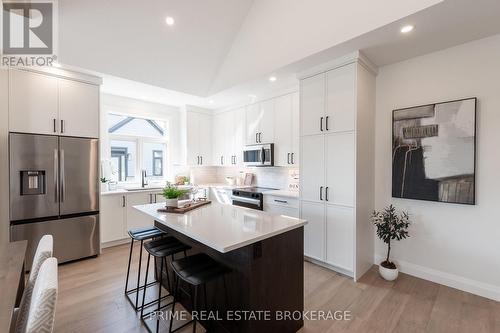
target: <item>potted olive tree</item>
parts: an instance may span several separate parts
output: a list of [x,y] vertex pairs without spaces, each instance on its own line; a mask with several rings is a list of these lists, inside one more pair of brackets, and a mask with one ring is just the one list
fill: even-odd
[[167,183],[166,187],[164,188],[162,194],[164,198],[165,196],[166,202],[166,207],[169,208],[177,208],[178,206],[178,202],[179,198],[183,196],[189,192],[189,191],[184,189],[180,189],[174,185],[170,184],[172,183]]
[[396,265],[390,261],[391,241],[397,241],[409,237],[408,229],[410,224],[409,215],[408,213],[403,211],[400,215],[396,211],[396,209],[392,204],[379,212],[374,211],[372,217],[372,221],[376,228],[377,235],[388,247],[387,256],[385,260],[380,263],[379,270],[380,275],[385,279],[389,281],[395,280],[398,276],[399,271]]

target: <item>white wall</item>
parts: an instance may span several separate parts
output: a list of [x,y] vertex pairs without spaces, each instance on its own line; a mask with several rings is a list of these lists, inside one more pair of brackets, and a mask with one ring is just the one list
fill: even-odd
[[[484,296],[500,300],[500,151],[498,147],[500,140],[500,35],[490,37],[381,68],[377,80],[376,132],[375,153],[375,180],[376,208],[380,209],[391,202],[401,209],[408,210],[414,223],[410,232],[411,237],[393,246],[393,256],[400,264],[402,271]],[[477,165],[476,174],[477,204],[472,206],[398,199],[391,199],[391,115],[393,109],[456,99],[466,97],[478,97],[477,140]],[[376,241],[376,257],[377,263],[386,250],[382,242]]]

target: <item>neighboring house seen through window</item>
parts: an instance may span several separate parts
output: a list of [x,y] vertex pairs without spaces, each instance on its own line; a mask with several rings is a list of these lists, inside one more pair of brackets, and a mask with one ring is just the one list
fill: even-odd
[[164,121],[121,115],[113,113],[108,113],[108,129],[111,159],[114,171],[114,180],[120,182],[140,182],[140,170],[146,170],[148,178],[153,178],[162,179],[166,176],[167,143],[166,122]]

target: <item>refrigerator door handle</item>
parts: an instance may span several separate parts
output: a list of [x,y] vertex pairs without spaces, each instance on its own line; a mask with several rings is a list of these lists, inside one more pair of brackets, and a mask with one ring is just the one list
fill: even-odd
[[55,197],[55,202],[58,202],[59,200],[59,186],[58,182],[59,176],[58,172],[59,164],[59,159],[58,150],[56,149],[54,149],[54,177]]
[[61,149],[60,152],[60,172],[61,178],[60,180],[61,184],[60,201],[64,203],[65,191],[65,154],[63,149]]

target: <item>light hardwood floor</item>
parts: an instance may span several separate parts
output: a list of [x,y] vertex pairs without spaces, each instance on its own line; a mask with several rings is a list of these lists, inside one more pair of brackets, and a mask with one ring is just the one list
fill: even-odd
[[[306,321],[300,333],[321,332],[451,332],[455,333],[462,332],[500,332],[500,303],[403,274],[396,282],[386,282],[379,278],[375,266],[357,283],[341,275],[310,263],[305,262],[305,310],[342,311],[350,311],[351,320],[326,320]],[[129,248],[127,244],[103,250],[102,255],[97,258],[61,265],[59,271],[59,284],[60,290],[56,315],[55,332],[67,333],[76,332],[148,332],[145,328],[123,294],[124,282]],[[135,268],[130,274],[137,274]]]

